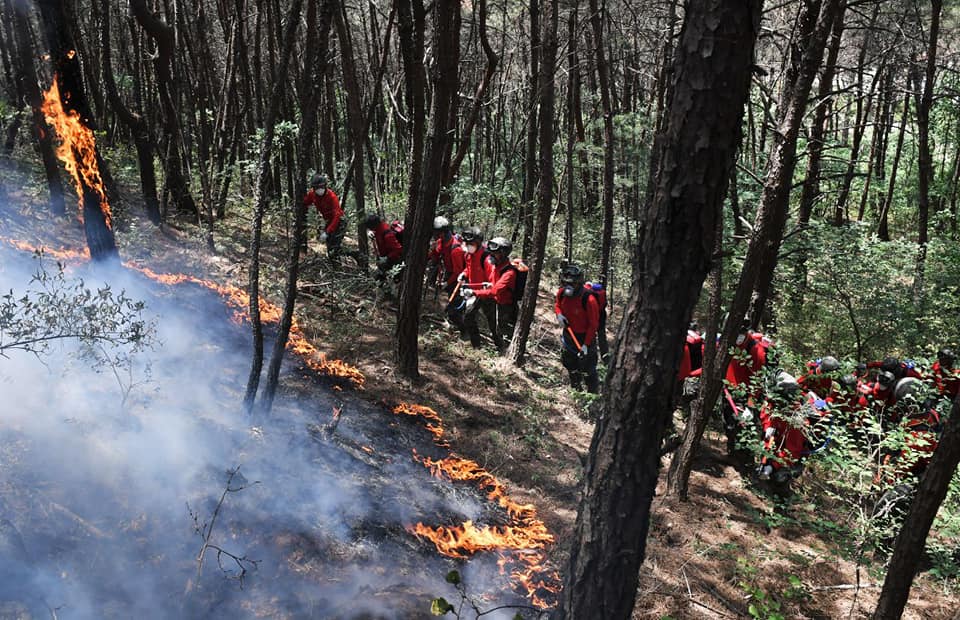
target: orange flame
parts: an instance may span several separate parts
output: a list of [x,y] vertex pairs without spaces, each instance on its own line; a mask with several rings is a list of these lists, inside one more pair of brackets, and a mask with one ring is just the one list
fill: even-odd
[[401,402],[393,409],[393,413],[399,415],[406,415],[416,417],[420,417],[424,419],[426,429],[433,435],[435,444],[441,447],[449,447],[449,443],[443,438],[445,432],[443,426],[442,420],[437,412],[431,408],[426,406]]
[[112,218],[110,208],[96,158],[95,141],[93,133],[82,121],[76,111],[64,109],[60,95],[56,75],[50,89],[44,92],[44,100],[41,109],[47,122],[56,131],[61,143],[56,152],[57,157],[61,160],[72,177],[79,200],[81,222],[83,218],[83,204],[84,186],[92,188],[99,197],[107,228],[112,228]]
[[28,243],[14,239],[4,238],[0,237],[5,243],[19,250],[29,252],[42,252],[43,255],[50,257],[62,262],[88,260],[90,257],[88,247],[81,250],[74,250],[62,247],[58,249],[55,249],[43,246],[34,246]]

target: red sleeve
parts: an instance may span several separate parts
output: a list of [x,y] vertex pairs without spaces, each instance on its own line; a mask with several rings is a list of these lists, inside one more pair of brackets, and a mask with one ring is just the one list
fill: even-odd
[[497,277],[496,271],[496,267],[493,263],[488,256],[488,257],[483,258],[484,281],[492,283],[496,281]]
[[596,338],[597,332],[599,325],[599,306],[595,296],[589,295],[586,306],[587,314],[587,329],[583,344],[586,346],[591,346]]
[[327,234],[331,234],[337,230],[343,213],[337,195],[328,189],[326,195],[323,197],[328,199],[332,206],[333,217],[326,227]]
[[399,260],[402,255],[402,247],[397,239],[396,234],[393,230],[389,230],[384,233],[384,255],[393,260]]
[[452,271],[455,274],[462,273],[466,268],[466,257],[461,245],[456,245],[451,250],[450,255],[451,259]]
[[480,298],[493,298],[497,304],[504,305],[510,304],[513,300],[512,295],[515,286],[517,274],[515,268],[508,268],[503,271],[495,282],[493,287],[489,289],[480,289],[476,291],[476,296]]
[[555,297],[555,314],[562,314],[561,305],[560,307],[561,296],[560,292],[558,292]]
[[312,188],[305,194],[303,201],[304,206],[314,205],[314,206],[319,212],[319,207],[316,194]]

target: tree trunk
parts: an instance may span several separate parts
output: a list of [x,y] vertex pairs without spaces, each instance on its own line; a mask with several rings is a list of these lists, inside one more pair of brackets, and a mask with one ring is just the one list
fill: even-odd
[[529,0],[530,34],[529,48],[530,60],[528,111],[527,119],[523,185],[520,208],[522,227],[522,238],[521,251],[523,256],[530,256],[532,251],[534,230],[534,213],[533,204],[537,175],[537,166],[538,102],[542,101],[542,93],[538,92],[541,39],[540,30],[540,0]]
[[644,559],[651,505],[658,479],[660,438],[671,410],[674,382],[687,325],[711,262],[716,225],[741,132],[741,123],[749,86],[754,44],[760,25],[760,2],[712,0],[688,5],[674,61],[675,81],[666,123],[655,197],[647,216],[637,253],[638,263],[603,391],[602,409],[591,444],[585,472],[585,486],[576,525],[558,618],[602,618],[613,620],[629,618],[635,602],[639,568]]
[[832,98],[833,80],[844,30],[843,19],[847,3],[843,0],[840,7],[831,32],[828,52],[820,78],[813,120],[811,125],[809,138],[807,142],[808,160],[807,170],[802,187],[798,219],[800,225],[808,225],[813,209],[814,203],[819,195],[820,176],[827,116]]
[[577,49],[578,2],[575,2],[568,15],[567,57],[568,63],[568,79],[566,121],[566,150],[565,154],[566,200],[566,207],[564,237],[564,258],[568,261],[573,261],[574,227],[574,215],[578,184],[575,179],[574,152],[576,137],[576,120],[577,108],[574,98],[579,96],[579,63]]
[[163,21],[150,10],[145,0],[130,0],[131,11],[139,24],[155,43],[157,47],[154,63],[165,135],[166,155],[164,162],[166,185],[179,209],[200,221],[201,214],[190,192],[188,179],[184,173],[181,155],[182,134],[175,100],[179,89],[178,81],[174,78],[173,65],[175,53],[175,42],[174,29]]
[[[75,38],[65,4],[56,0],[40,0],[39,5],[54,72],[54,79],[64,111],[77,113],[82,124],[92,132],[95,128],[92,115],[86,98],[79,58],[76,52]],[[105,187],[93,188],[84,175],[74,174],[74,182],[80,194],[84,231],[91,257],[95,261],[118,261],[119,257],[110,219]],[[95,145],[94,156],[102,180],[106,169],[106,165]],[[71,155],[75,160],[79,155],[75,150]]]
[[[878,216],[878,223],[877,234],[880,239],[884,241],[890,241],[888,221],[888,216],[893,200],[893,196],[895,188],[898,169],[903,148],[906,131],[906,125],[909,114],[910,94],[908,89],[904,96],[904,102],[898,137],[887,190],[885,198]],[[878,169],[878,178],[882,177],[881,176]]]
[[[338,1],[334,13],[334,20],[341,52],[341,65],[347,101],[347,119],[352,147],[352,170],[356,187],[355,206],[359,251],[361,256],[362,268],[366,270],[366,259],[368,255],[368,248],[366,230],[362,227],[365,216],[365,197],[364,152],[366,141],[364,124],[363,101],[354,58],[353,47],[349,31],[347,27],[345,9],[342,1]],[[343,197],[345,203],[348,189],[345,185]]]
[[53,215],[62,216],[66,213],[63,187],[53,143],[53,133],[44,118],[42,110],[43,99],[34,62],[34,53],[31,33],[26,4],[15,1],[13,8],[19,69],[18,74],[24,98],[32,109],[32,129],[43,165],[49,194],[50,207]]
[[395,0],[397,8],[401,58],[403,63],[405,92],[409,116],[410,145],[407,181],[408,194],[405,215],[405,226],[412,226],[413,218],[419,203],[419,190],[421,182],[425,127],[425,99],[426,77],[423,61],[424,47],[425,14],[422,0]]
[[[943,4],[942,0],[930,0],[931,18],[926,55],[925,70],[921,86],[919,75],[915,75],[916,110],[918,137],[918,247],[914,285],[914,299],[918,310],[922,315],[924,303],[925,266],[928,237],[930,205],[930,188],[934,175],[930,141],[930,112],[932,108],[941,13]],[[912,70],[916,71],[915,63]]]
[[249,312],[253,337],[252,363],[243,403],[247,412],[252,413],[254,402],[258,388],[263,361],[263,336],[260,312],[260,255],[263,219],[265,214],[268,193],[267,180],[275,132],[275,128],[283,92],[287,87],[287,75],[303,0],[292,0],[284,32],[283,47],[266,117],[264,121],[264,135],[260,145],[260,152],[257,168],[257,183],[254,196],[254,209],[251,235],[249,279],[248,289],[249,299]]
[[953,404],[951,413],[947,420],[937,448],[920,482],[908,514],[896,539],[879,600],[873,615],[874,620],[884,620],[900,618],[906,605],[913,580],[925,552],[925,542],[940,506],[945,498],[960,461],[960,397]]
[[607,283],[609,275],[613,232],[615,161],[615,149],[613,119],[614,111],[611,95],[611,87],[609,69],[604,51],[603,22],[605,11],[601,13],[596,0],[589,0],[590,18],[594,41],[594,51],[600,89],[601,108],[603,115],[603,139],[604,157],[602,202],[603,218],[603,226],[601,236],[600,282]]
[[540,282],[544,268],[547,237],[553,206],[554,163],[553,159],[555,96],[555,72],[558,44],[558,0],[549,0],[547,17],[542,20],[542,55],[539,66],[538,90],[540,94],[539,113],[537,117],[539,121],[539,172],[536,220],[532,244],[532,257],[526,285],[527,294],[521,300],[514,334],[506,354],[516,365],[522,366],[525,360],[526,346],[536,307]]
[[120,97],[112,68],[110,31],[111,25],[109,0],[102,0],[98,10],[101,21],[101,49],[103,68],[103,77],[107,99],[110,105],[122,123],[127,126],[133,136],[138,159],[142,194],[147,215],[152,223],[160,225],[161,219],[154,166],[155,143],[148,124],[143,117],[129,110]]
[[[264,386],[261,392],[259,410],[264,416],[270,413],[277,388],[281,366],[292,325],[298,290],[297,284],[301,249],[306,243],[307,210],[299,196],[295,195],[291,197],[294,211],[294,226],[293,237],[288,248],[289,254],[284,306],[272,352]],[[334,2],[330,0],[323,0],[319,25],[317,21],[317,0],[307,0],[305,54],[306,81],[310,84],[319,84],[326,69],[326,39],[329,33]],[[321,92],[319,88],[303,88],[300,104],[303,116],[301,128],[298,137],[298,150],[297,177],[300,181],[301,195],[308,190],[305,181],[312,166],[312,150],[316,137],[318,100]]]
[[[400,374],[412,380],[419,380],[418,357],[418,339],[421,295],[428,250],[433,230],[433,220],[442,182],[442,174],[422,174],[417,208],[414,212],[409,232],[405,234],[406,249],[402,289],[396,332],[398,370]],[[460,3],[456,0],[440,0],[435,4],[434,17],[433,40],[436,62],[432,75],[433,91],[430,130],[424,162],[428,171],[441,171],[449,148],[452,116],[458,85],[459,45],[459,19]]]

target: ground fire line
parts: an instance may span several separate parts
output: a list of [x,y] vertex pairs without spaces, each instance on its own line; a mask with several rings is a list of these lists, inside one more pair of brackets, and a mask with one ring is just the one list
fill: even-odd
[[[560,588],[560,574],[544,566],[545,558],[544,549],[555,542],[554,537],[539,518],[533,505],[517,503],[508,496],[504,485],[492,474],[474,461],[462,458],[451,452],[445,457],[437,460],[419,455],[414,449],[412,458],[428,469],[435,477],[471,483],[485,493],[488,499],[504,509],[511,521],[508,525],[477,525],[468,520],[458,525],[433,527],[420,522],[407,527],[408,532],[431,542],[440,554],[457,559],[464,559],[480,552],[498,552],[498,563],[501,574],[508,574],[518,590],[524,593],[533,605],[543,609],[554,608],[556,595]],[[217,293],[234,312],[231,321],[237,325],[248,320],[249,296],[243,289],[180,273],[161,273],[126,260],[123,265],[156,282],[169,286],[193,284]],[[287,348],[299,355],[310,368],[319,374],[349,381],[356,388],[363,389],[365,377],[360,370],[340,360],[329,359],[306,338],[294,319]],[[438,448],[449,450],[442,418],[430,407],[409,403],[401,403],[393,408],[393,414],[420,418]],[[0,238],[9,245],[21,251],[40,252],[67,263],[89,260],[89,253],[63,248],[54,250],[40,249],[22,241]],[[261,298],[262,317],[265,323],[277,324],[282,312],[277,305]],[[364,445],[364,452],[373,453],[372,449]]]

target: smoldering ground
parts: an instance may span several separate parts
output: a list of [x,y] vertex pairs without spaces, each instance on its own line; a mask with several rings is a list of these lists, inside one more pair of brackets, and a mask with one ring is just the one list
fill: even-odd
[[[0,359],[0,569],[0,616],[79,618],[258,617],[399,618],[428,616],[431,597],[458,598],[442,576],[457,567],[483,607],[526,602],[511,592],[491,553],[454,565],[406,530],[412,523],[451,524],[466,520],[493,524],[506,521],[504,515],[474,489],[435,479],[410,453],[442,456],[417,420],[392,415],[344,392],[332,392],[289,354],[284,373],[304,389],[283,391],[269,417],[255,420],[242,415],[239,403],[249,367],[247,328],[230,322],[233,313],[216,294],[192,283],[167,288],[117,266],[74,265],[67,278],[81,277],[95,290],[105,283],[147,303],[144,316],[156,324],[156,346],[135,356],[129,367],[108,364],[94,367],[71,340],[59,341],[40,357],[13,350]],[[0,291],[26,292],[38,262],[26,253],[1,249]],[[334,433],[326,434],[334,406],[342,406],[343,416]],[[211,547],[198,559],[207,532]]]

